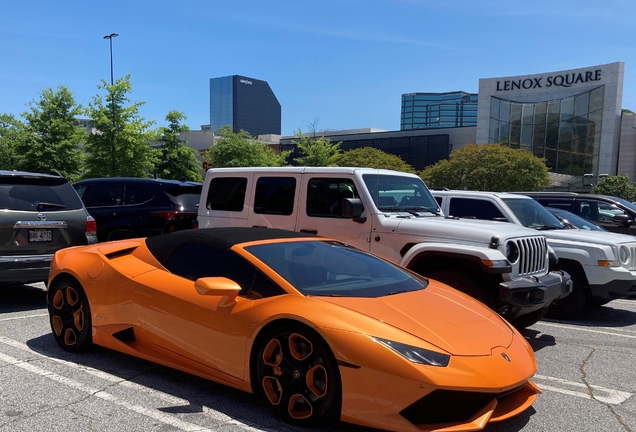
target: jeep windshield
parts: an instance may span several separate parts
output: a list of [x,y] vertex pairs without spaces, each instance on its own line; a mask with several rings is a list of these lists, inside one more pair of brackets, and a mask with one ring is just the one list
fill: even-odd
[[287,281],[305,296],[360,297],[373,298],[420,290],[427,286],[427,281],[377,257],[341,243],[333,241],[295,241],[263,244],[245,247],[245,250],[263,262]]
[[435,214],[440,214],[440,209],[437,203],[422,180],[418,178],[405,176],[376,174],[364,174],[362,177],[378,210],[383,211],[398,211],[407,212],[416,215],[422,212],[429,212]]
[[503,200],[524,226],[535,229],[542,230],[547,230],[564,229],[567,227],[555,216],[538,202],[532,199],[518,198],[504,198]]

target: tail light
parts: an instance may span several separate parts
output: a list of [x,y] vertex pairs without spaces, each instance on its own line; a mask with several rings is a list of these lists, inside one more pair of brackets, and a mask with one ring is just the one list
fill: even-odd
[[87,216],[86,228],[86,232],[85,235],[90,236],[94,236],[96,235],[97,227],[96,220],[91,216]]

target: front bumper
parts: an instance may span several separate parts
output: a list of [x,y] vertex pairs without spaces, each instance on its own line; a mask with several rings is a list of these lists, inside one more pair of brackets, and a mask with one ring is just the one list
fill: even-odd
[[517,318],[531,312],[548,307],[553,301],[564,297],[570,294],[572,290],[572,281],[569,274],[561,270],[555,270],[543,276],[536,276],[526,277],[512,281],[506,281],[499,284],[499,301],[503,303],[506,310],[505,317],[509,319]]

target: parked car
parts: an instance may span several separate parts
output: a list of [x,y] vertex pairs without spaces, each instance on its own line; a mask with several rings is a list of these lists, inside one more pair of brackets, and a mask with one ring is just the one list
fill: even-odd
[[489,192],[451,190],[432,192],[445,214],[453,217],[482,219],[504,221],[534,229],[543,233],[558,257],[558,262],[551,264],[550,268],[563,270],[570,274],[574,284],[570,295],[553,302],[548,310],[547,316],[554,318],[568,318],[580,312],[585,305],[600,306],[612,300],[636,294],[636,239],[632,236],[608,232],[565,229],[564,225],[538,202],[525,195],[505,192]]
[[87,212],[77,194],[67,179],[56,173],[49,174],[0,170],[0,283],[24,283],[46,281],[53,255],[57,250],[71,246],[84,245],[96,242],[96,222]]
[[626,200],[620,198],[604,195],[588,194],[568,192],[523,192],[522,194],[529,196],[547,207],[559,208],[568,211],[584,218],[609,231],[625,234],[636,235],[636,205]]
[[60,251],[55,255],[48,286],[48,307],[53,337],[63,349],[73,352],[85,350],[96,344],[177,369],[257,395],[282,419],[302,427],[337,420],[393,431],[441,430],[473,431],[518,414],[530,407],[541,390],[530,380],[537,368],[532,348],[518,331],[480,302],[456,290],[336,240],[287,230],[242,227],[189,230],[143,239],[126,240]]
[[552,302],[569,295],[572,283],[566,272],[549,271],[549,262],[557,259],[542,233],[509,224],[503,226],[489,221],[471,221],[445,218],[422,179],[416,175],[397,171],[352,167],[246,167],[242,168],[216,168],[207,170],[197,219],[199,227],[262,226],[292,230],[335,238],[403,266],[421,275],[443,282],[476,298],[496,311],[517,328],[527,327],[537,322]]
[[98,178],[79,181],[74,186],[87,209],[97,222],[97,237],[100,242],[141,237],[147,237],[190,228],[195,220],[202,187],[201,183],[177,180],[113,177],[115,178]]
[[551,207],[546,207],[546,209],[552,213],[562,223],[568,228],[592,231],[607,231],[599,226],[593,223],[588,220],[578,216],[568,211],[557,208]]

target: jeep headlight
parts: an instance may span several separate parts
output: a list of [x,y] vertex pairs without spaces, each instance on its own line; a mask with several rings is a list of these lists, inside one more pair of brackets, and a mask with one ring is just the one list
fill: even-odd
[[507,258],[510,262],[512,264],[516,263],[519,258],[519,249],[515,241],[508,241],[505,246],[505,254]]
[[629,265],[631,259],[631,255],[630,251],[628,247],[624,245],[623,245],[619,247],[619,259],[622,265]]
[[445,367],[449,364],[450,359],[450,355],[440,353],[413,346],[385,339],[374,337],[373,339],[396,352],[411,362],[432,366]]

